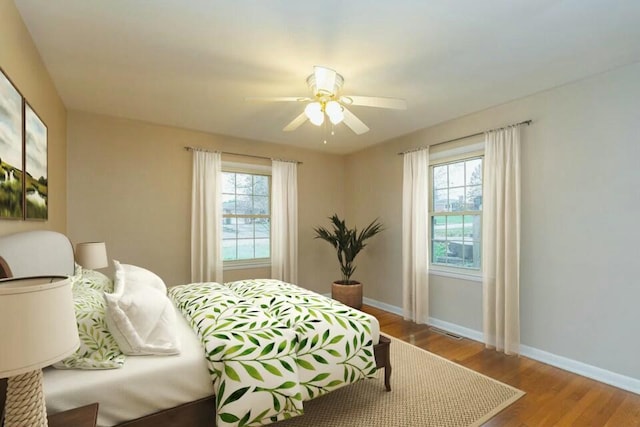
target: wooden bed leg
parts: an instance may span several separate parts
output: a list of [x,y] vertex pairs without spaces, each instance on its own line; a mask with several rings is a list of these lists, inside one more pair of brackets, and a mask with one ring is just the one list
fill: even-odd
[[374,346],[374,354],[377,368],[384,368],[385,372],[385,385],[386,391],[391,391],[390,381],[392,368],[390,361],[390,340],[387,336],[380,335],[379,342],[378,344]]

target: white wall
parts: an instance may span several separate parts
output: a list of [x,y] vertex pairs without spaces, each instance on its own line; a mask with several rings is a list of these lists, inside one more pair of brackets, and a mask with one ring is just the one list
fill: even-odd
[[[636,275],[640,252],[640,166],[640,63],[479,112],[393,140],[349,156],[347,164],[347,214],[360,225],[379,215],[387,227],[387,232],[368,247],[359,260],[358,278],[365,283],[365,296],[395,306],[401,306],[401,213],[402,159],[397,152],[529,119],[534,123],[523,131],[522,161],[521,336],[524,345],[640,380],[640,341],[636,338],[640,320],[640,285]],[[431,276],[431,317],[477,331],[482,330],[480,283]]]

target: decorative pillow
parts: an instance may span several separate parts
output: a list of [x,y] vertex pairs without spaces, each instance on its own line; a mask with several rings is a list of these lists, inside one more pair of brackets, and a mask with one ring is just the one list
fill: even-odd
[[83,267],[76,263],[75,268],[74,276],[71,277],[71,281],[74,288],[77,287],[92,288],[104,292],[113,292],[114,285],[112,280],[105,275],[97,271],[83,268]]
[[74,286],[73,291],[74,303],[80,342],[78,350],[72,355],[53,365],[57,369],[108,369],[119,368],[124,365],[125,357],[118,346],[107,326],[105,309],[106,305],[101,291],[89,287],[79,286]]
[[175,310],[172,303],[166,295],[166,287],[162,279],[150,271],[142,268],[113,261],[116,269],[113,295],[105,292],[104,296],[107,306],[107,322],[110,330],[124,353],[128,355],[170,355],[179,353],[179,344],[175,330],[176,326]]

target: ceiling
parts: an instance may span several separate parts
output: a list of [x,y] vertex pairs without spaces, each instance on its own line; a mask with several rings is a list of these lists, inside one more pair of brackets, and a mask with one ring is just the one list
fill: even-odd
[[[306,1],[292,0],[103,0],[14,0],[68,109],[81,110],[251,139],[292,145],[334,153],[349,153],[422,128],[640,60],[640,1],[598,0],[393,0]],[[343,93],[404,98],[409,106],[406,112],[354,106],[350,109],[372,129],[359,137],[340,123],[325,146],[323,130],[307,122],[293,133],[281,129],[303,110],[303,103],[250,103],[244,97],[309,96],[305,80],[316,64],[334,68],[345,77]]]

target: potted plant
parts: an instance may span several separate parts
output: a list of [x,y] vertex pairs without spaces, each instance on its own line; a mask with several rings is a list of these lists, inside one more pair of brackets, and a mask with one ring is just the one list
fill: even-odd
[[332,230],[321,227],[313,228],[316,234],[315,238],[320,238],[330,243],[336,250],[339,263],[343,279],[332,282],[332,298],[352,307],[359,308],[362,306],[362,283],[350,279],[356,269],[354,261],[359,252],[366,246],[365,241],[377,234],[383,230],[382,225],[377,219],[372,222],[362,230],[359,233],[356,228],[350,229],[346,226],[345,221],[340,219],[336,213],[330,217],[332,225]]

